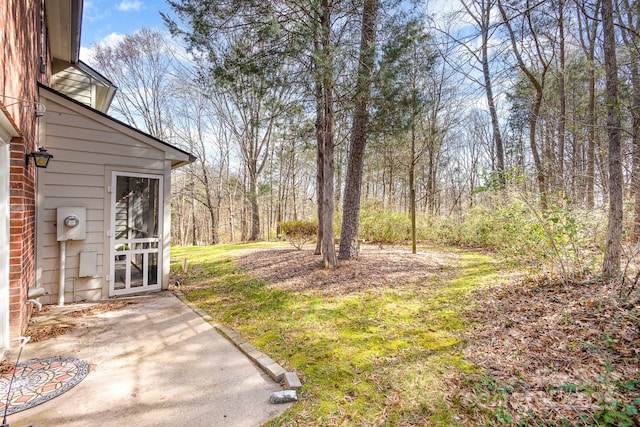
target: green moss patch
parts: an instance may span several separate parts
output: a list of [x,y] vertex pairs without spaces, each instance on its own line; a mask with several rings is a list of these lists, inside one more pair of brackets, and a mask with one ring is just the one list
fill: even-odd
[[[238,251],[247,248],[239,245],[173,248],[172,257],[189,259],[189,271],[183,274],[176,263],[172,272],[183,277],[185,296],[219,322],[229,325],[255,346],[289,370],[297,372],[303,383],[299,402],[281,417],[272,421],[270,425],[451,425],[455,420],[456,408],[448,398],[447,379],[452,373],[472,372],[475,368],[461,356],[462,332],[468,327],[467,314],[474,308],[468,293],[493,279],[496,272],[491,256],[472,252],[457,252],[457,262],[441,267],[442,272],[428,279],[413,280],[405,275],[402,284],[390,279],[388,285],[366,286],[366,279],[359,273],[360,285],[345,293],[322,292],[309,286],[296,289],[262,281],[251,272],[237,267],[235,261]],[[308,265],[308,274],[318,274],[318,264]],[[342,268],[357,268],[356,262]],[[268,256],[268,252],[261,251],[260,257]],[[413,256],[407,251],[405,257]]]

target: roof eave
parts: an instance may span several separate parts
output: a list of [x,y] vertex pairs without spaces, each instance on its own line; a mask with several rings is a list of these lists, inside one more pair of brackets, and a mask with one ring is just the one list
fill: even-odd
[[93,108],[47,86],[39,84],[39,88],[46,92],[41,92],[41,96],[47,97],[46,93],[50,93],[70,103],[70,105],[75,105],[79,110],[88,114],[95,114],[102,117],[116,125],[129,130],[141,137],[148,140],[150,144],[155,144],[170,156],[165,159],[171,160],[171,168],[174,169],[194,162],[197,158],[192,154],[182,149],[157,138],[119,120],[99,110]]
[[178,161],[172,162],[171,169],[175,169],[194,163],[197,159],[198,158],[192,155],[193,154],[189,154],[189,156],[188,160],[184,161]]
[[48,36],[52,58],[75,64],[79,59],[83,4],[83,0],[47,0],[45,3],[45,9],[47,21]]

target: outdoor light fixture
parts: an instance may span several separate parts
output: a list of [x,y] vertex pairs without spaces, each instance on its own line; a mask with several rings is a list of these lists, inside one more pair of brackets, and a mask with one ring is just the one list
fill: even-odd
[[28,165],[29,157],[33,157],[34,159],[35,166],[39,168],[47,168],[49,161],[54,156],[47,152],[46,147],[39,147],[38,151],[32,152],[26,155],[26,160]]

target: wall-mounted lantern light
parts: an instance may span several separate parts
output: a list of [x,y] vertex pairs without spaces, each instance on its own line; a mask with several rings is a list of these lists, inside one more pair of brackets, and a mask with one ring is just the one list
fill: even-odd
[[34,159],[35,166],[39,168],[46,168],[48,165],[50,159],[54,156],[50,154],[45,147],[39,147],[38,151],[32,152],[26,155],[27,166],[29,161],[29,157],[33,157]]

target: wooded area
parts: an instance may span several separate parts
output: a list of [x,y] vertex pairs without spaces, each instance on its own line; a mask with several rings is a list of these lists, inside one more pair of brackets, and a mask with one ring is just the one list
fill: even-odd
[[[422,242],[470,245],[509,250],[522,256],[553,260],[551,268],[565,279],[601,270],[605,278],[619,278],[627,260],[634,258],[640,229],[640,12],[637,2],[602,0],[547,1],[461,0],[459,10],[430,16],[422,2],[370,0],[168,1],[175,15],[164,17],[170,34],[148,29],[129,35],[116,45],[95,45],[92,65],[112,77],[119,90],[112,109],[126,122],[197,155],[198,161],[173,173],[173,244],[194,245],[279,238],[280,221],[318,220],[318,252],[328,268],[356,255],[357,240],[389,242]],[[340,237],[339,253],[335,252],[334,237]]]

